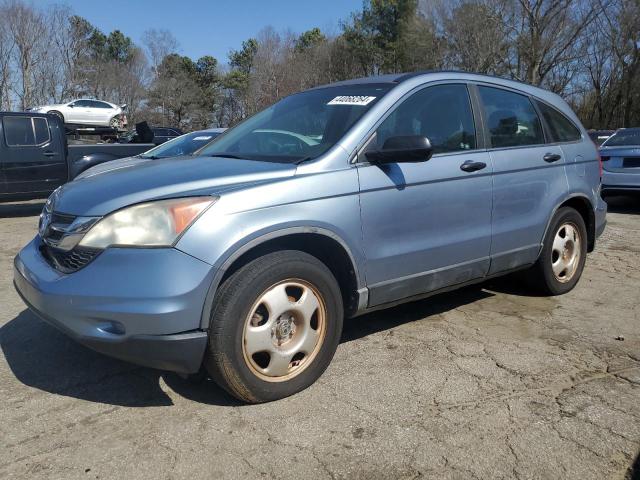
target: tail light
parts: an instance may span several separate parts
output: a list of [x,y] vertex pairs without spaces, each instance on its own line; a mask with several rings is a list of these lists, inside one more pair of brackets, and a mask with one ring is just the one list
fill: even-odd
[[603,161],[607,160],[610,158],[608,157],[604,157],[604,158],[601,156],[599,150],[597,153],[597,157],[599,165],[599,175],[601,180],[602,180],[603,174]]

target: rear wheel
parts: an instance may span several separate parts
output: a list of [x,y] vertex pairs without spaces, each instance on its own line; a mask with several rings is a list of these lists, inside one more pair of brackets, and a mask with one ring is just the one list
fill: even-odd
[[540,257],[529,273],[528,279],[536,287],[545,293],[552,295],[557,295],[566,293],[575,287],[582,273],[586,259],[587,249],[587,234],[584,219],[577,211],[569,207],[563,207],[556,212],[546,235]]
[[217,293],[212,313],[208,352],[205,358],[205,367],[215,381],[233,395],[243,401],[257,403],[279,399],[301,391],[316,381],[328,366],[338,345],[342,329],[343,315],[342,299],[338,284],[329,269],[315,257],[299,251],[282,251],[263,256],[244,266],[227,279]]

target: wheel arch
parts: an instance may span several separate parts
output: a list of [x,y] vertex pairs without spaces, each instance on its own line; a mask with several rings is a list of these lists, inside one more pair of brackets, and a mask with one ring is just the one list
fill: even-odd
[[46,112],[48,114],[54,115],[61,119],[63,124],[66,122],[64,115],[61,111],[53,109]]
[[576,210],[583,217],[587,231],[587,251],[590,252],[594,250],[596,237],[595,226],[595,214],[594,207],[590,199],[586,196],[582,194],[575,194],[565,199],[555,207],[549,218],[542,239],[546,238],[547,232],[556,213],[560,208],[566,207],[570,207]]
[[342,293],[346,316],[354,314],[359,308],[360,296],[359,292],[362,284],[357,262],[351,249],[343,239],[332,231],[316,227],[291,227],[266,234],[245,243],[235,248],[228,254],[215,275],[206,297],[201,320],[201,328],[207,329],[210,321],[210,313],[216,292],[221,284],[231,275],[240,268],[259,256],[281,250],[299,250],[316,257],[328,267],[338,282]]

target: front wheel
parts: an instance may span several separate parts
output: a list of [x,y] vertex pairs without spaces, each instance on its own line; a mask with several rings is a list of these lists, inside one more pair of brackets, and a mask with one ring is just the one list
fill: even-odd
[[120,119],[116,116],[110,120],[109,125],[112,128],[118,129],[120,126]]
[[63,124],[65,123],[65,119],[63,114],[61,112],[57,111],[50,111],[46,113],[48,113],[53,115],[60,119],[60,120]]
[[316,258],[303,252],[290,250],[272,253],[254,260],[238,270],[225,281],[216,295],[212,312],[208,348],[204,365],[213,379],[235,397],[245,402],[254,403],[276,400],[296,393],[308,387],[319,378],[332,360],[341,336],[343,317],[342,297],[337,281],[327,267]]
[[556,212],[545,237],[542,251],[538,260],[530,272],[529,279],[533,286],[550,295],[558,295],[566,293],[573,289],[577,283],[582,273],[585,264],[587,251],[587,233],[584,219],[575,209],[568,207],[563,207]]

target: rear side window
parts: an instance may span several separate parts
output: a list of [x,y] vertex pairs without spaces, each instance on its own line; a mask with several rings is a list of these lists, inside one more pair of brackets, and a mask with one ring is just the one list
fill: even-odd
[[527,96],[504,90],[495,88],[480,86],[479,91],[485,112],[485,116],[490,135],[491,143],[494,148],[523,146],[544,144],[544,137],[540,121],[533,105]]
[[43,118],[33,118],[33,123],[35,135],[35,140],[37,145],[41,145],[48,142],[50,139],[49,127],[47,119]]
[[376,141],[379,149],[389,137],[418,135],[427,137],[431,143],[434,153],[442,153],[476,149],[476,137],[474,123],[467,86],[460,84],[439,85],[423,89],[408,97],[378,128]]
[[12,116],[2,118],[3,128],[6,144],[11,147],[24,146],[34,146],[35,142],[34,131],[31,117]]
[[110,105],[104,102],[98,101],[91,101],[91,106],[94,108],[110,109],[111,107]]
[[544,118],[552,136],[552,141],[557,142],[567,142],[580,140],[581,136],[579,129],[565,116],[554,108],[542,102],[536,102]]

